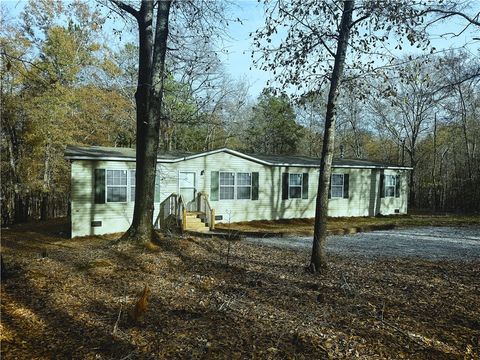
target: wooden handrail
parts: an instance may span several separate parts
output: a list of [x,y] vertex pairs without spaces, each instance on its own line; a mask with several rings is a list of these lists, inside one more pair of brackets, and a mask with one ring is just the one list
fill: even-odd
[[206,217],[206,221],[209,226],[210,230],[213,230],[215,227],[215,212],[213,208],[211,206],[208,200],[208,195],[202,192],[198,192],[199,204],[199,211],[204,213]]
[[186,205],[184,197],[180,194],[177,198],[177,202],[178,206],[177,205],[178,210],[178,214],[177,218],[181,223],[182,231],[186,231],[186,224],[187,220],[186,211],[187,213]]
[[[165,221],[169,216],[173,215],[183,231],[186,230],[187,222],[187,204],[184,197],[180,194],[173,193],[160,203],[160,207],[159,212],[154,224],[156,228],[163,228]],[[203,212],[205,215],[205,220],[211,230],[215,229],[215,211],[211,206],[208,200],[208,196],[204,193],[200,192],[198,195],[197,211]]]
[[185,223],[184,216],[185,202],[184,197],[175,193],[171,193],[163,202],[160,203],[159,213],[153,225],[157,228],[161,228],[165,225],[165,221],[169,216],[173,215],[178,224],[180,220],[181,224]]

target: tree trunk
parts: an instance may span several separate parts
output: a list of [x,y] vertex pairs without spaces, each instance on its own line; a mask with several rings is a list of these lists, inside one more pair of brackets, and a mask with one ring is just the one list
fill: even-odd
[[325,125],[318,186],[316,204],[314,234],[311,258],[311,268],[313,272],[325,267],[327,262],[325,249],[327,230],[328,190],[330,182],[331,170],[334,148],[335,127],[336,113],[336,106],[339,90],[339,84],[343,75],[343,71],[348,43],[354,5],[354,0],[348,0],[343,2],[343,9],[341,22],[339,32],[339,37],[331,79],[326,112]]
[[155,178],[159,140],[159,133],[162,110],[163,87],[166,49],[167,49],[168,23],[171,1],[158,1],[156,25],[155,32],[153,28],[154,1],[143,1],[140,10],[137,12],[130,8],[131,11],[126,10],[136,17],[139,29],[139,72],[137,90],[135,95],[137,109],[136,113],[137,123],[136,146],[136,187],[133,219],[130,227],[121,239],[147,242],[157,239],[153,224]]
[[415,176],[416,164],[417,164],[415,155],[412,152],[410,155],[410,165],[412,168],[412,170],[410,170],[409,183],[409,202],[408,206],[414,208],[416,205],[416,189]]
[[41,200],[40,213],[40,220],[42,221],[46,221],[48,218],[48,195],[45,193],[43,193],[42,192],[40,202]]
[[14,192],[14,223],[20,223],[25,221],[24,216],[24,205],[23,200],[21,196],[18,192]]
[[433,191],[432,196],[432,210],[434,214],[437,210],[437,192],[436,171],[436,167],[437,145],[437,115],[435,112],[434,119],[433,140],[433,151],[432,172]]

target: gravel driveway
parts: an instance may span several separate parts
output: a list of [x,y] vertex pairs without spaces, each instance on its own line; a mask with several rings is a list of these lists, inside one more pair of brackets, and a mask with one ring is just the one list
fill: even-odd
[[[390,256],[401,257],[418,257],[428,259],[473,260],[480,261],[480,226],[471,227],[422,227],[368,232],[349,235],[337,235],[329,236],[327,242],[327,252],[339,254],[366,257]],[[278,247],[284,247],[304,249],[311,249],[312,237],[298,236],[279,238],[246,238],[248,242]]]

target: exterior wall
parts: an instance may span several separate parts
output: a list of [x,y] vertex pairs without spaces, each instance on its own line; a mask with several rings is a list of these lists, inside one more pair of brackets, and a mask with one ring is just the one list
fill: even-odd
[[[315,197],[318,180],[318,173],[316,169],[300,167],[275,167],[267,166],[226,153],[218,153],[171,164],[160,164],[160,168],[162,181],[161,186],[161,202],[173,192],[178,193],[178,172],[183,171],[191,171],[196,173],[196,183],[197,190],[210,194],[211,176],[210,171],[241,172],[259,172],[259,200],[221,200],[215,201],[209,200],[210,204],[215,210],[216,216],[222,216],[223,220],[218,222],[233,222],[266,219],[272,219],[313,217],[315,209]],[[309,199],[296,199],[282,200],[282,172],[301,173],[309,173]]]
[[[259,172],[259,192],[258,200],[227,200],[209,201],[217,216],[222,216],[222,223],[256,220],[270,220],[294,218],[311,218],[315,216],[315,205],[319,171],[315,168],[266,166],[225,152],[221,152],[174,163],[158,163],[157,168],[160,173],[160,204],[173,193],[179,193],[179,172],[195,172],[195,191],[210,194],[211,171],[242,172]],[[94,204],[94,185],[93,176],[95,168],[122,170],[135,169],[135,162],[109,161],[74,161],[72,163],[72,237],[77,236],[94,235],[124,231],[128,229],[133,215],[133,202]],[[407,171],[401,171],[401,196],[397,198],[380,198],[379,186],[381,170],[375,169],[334,168],[332,172],[340,174],[349,174],[349,199],[333,198],[329,200],[329,216],[369,216],[394,214],[396,209],[403,215],[407,210]],[[294,199],[282,200],[282,176],[284,172],[309,174],[308,199]],[[102,221],[102,227],[91,227],[91,221]],[[384,170],[385,174],[397,174],[397,170]],[[155,204],[155,219],[158,214],[158,204]]]
[[[105,161],[77,161],[73,160],[71,166],[71,213],[72,237],[92,235],[96,235],[126,231],[130,225],[133,215],[134,202],[94,204],[94,169],[98,168],[114,170],[135,170],[135,162]],[[92,227],[91,224],[94,221],[101,221],[103,226]],[[157,214],[158,210],[156,205],[155,214]]]
[[[388,197],[380,198],[380,194],[378,191],[377,197],[377,201],[379,201],[379,209],[375,215],[379,214],[381,215],[404,214],[408,213],[407,212],[408,186],[408,181],[407,177],[408,173],[407,171],[389,170],[384,170],[384,175],[393,175],[400,174],[400,197]],[[377,171],[377,181],[380,182],[380,171]]]
[[332,174],[349,174],[349,198],[333,198],[329,199],[328,211],[328,215],[332,217],[371,216],[370,202],[370,198],[372,175],[372,169],[366,169],[338,168],[333,168]]

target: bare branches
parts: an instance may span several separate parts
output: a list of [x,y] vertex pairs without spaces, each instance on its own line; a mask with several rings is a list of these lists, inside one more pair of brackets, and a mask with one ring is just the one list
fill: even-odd
[[325,33],[321,34],[317,31],[319,30],[315,28],[296,16],[291,12],[286,10],[283,6],[279,5],[279,11],[282,12],[290,17],[309,30],[318,37],[319,43],[326,49],[329,54],[333,57],[335,56],[335,52],[331,50],[329,46],[328,46],[323,38],[326,34]]
[[116,0],[110,0],[110,2],[117,6],[120,9],[130,14],[136,18],[138,21],[140,14],[140,12],[129,5],[122,1]]
[[477,78],[480,78],[480,68],[477,68],[475,71],[469,74],[465,75],[461,78],[451,83],[449,83],[437,89],[436,92],[444,91],[445,90],[454,88],[464,83]]
[[460,17],[466,20],[471,24],[480,27],[480,12],[478,12],[475,16],[471,17],[464,13],[459,11],[439,8],[429,8],[422,13],[424,14],[428,14],[430,13],[439,14],[443,15],[439,17],[439,20],[443,20],[451,17],[456,16]]

